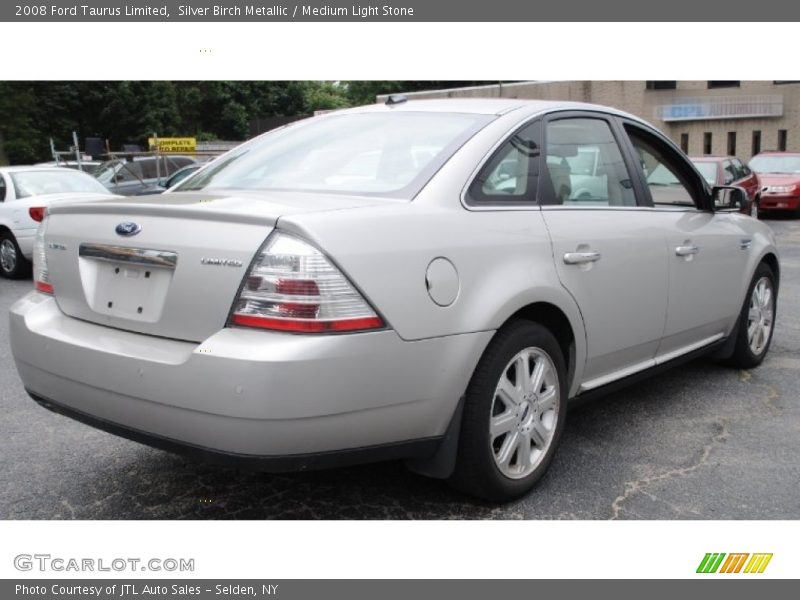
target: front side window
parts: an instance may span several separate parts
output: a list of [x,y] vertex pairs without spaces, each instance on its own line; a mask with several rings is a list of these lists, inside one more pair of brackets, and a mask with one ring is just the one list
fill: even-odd
[[733,165],[731,161],[725,161],[723,164],[723,182],[726,186],[732,183],[738,178]]
[[654,206],[682,206],[693,207],[697,206],[692,193],[693,186],[685,171],[677,161],[676,155],[667,147],[653,136],[646,134],[635,128],[625,126],[628,132],[653,202]]
[[607,121],[595,118],[567,118],[548,122],[546,129],[546,164],[549,186],[542,198],[543,203],[577,207],[606,206],[636,206],[636,199],[632,186],[631,178],[616,140]]
[[734,165],[737,170],[739,174],[739,179],[741,179],[750,176],[752,173],[748,166],[747,166],[737,159],[733,159]]

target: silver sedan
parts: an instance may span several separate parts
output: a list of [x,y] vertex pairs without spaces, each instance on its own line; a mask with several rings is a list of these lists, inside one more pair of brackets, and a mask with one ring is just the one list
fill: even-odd
[[239,146],[157,199],[122,199],[55,205],[38,231],[34,254],[35,290],[12,307],[10,330],[14,359],[27,391],[41,405],[94,426],[165,449],[270,470],[302,469],[400,458],[417,472],[447,480],[460,490],[495,502],[526,494],[549,467],[563,430],[569,401],[595,396],[658,370],[707,353],[740,368],[757,367],[768,351],[774,326],[779,270],[778,254],[769,227],[737,211],[745,193],[738,187],[711,188],[673,143],[638,118],[599,105],[490,99],[409,102],[394,96],[385,104],[331,113],[287,126]]

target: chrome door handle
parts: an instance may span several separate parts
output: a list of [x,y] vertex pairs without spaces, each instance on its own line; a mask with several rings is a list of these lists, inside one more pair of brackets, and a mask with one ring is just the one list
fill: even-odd
[[675,254],[678,256],[687,256],[696,254],[699,252],[699,248],[694,245],[687,245],[683,246],[677,246],[675,249]]
[[581,264],[595,262],[601,259],[601,253],[594,251],[589,251],[587,252],[575,252],[565,253],[563,257],[564,263],[570,265]]

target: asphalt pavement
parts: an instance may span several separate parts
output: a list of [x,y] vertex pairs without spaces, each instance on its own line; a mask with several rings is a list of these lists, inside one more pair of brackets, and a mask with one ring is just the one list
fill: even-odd
[[276,475],[239,471],[195,462],[103,433],[41,408],[28,398],[16,373],[8,344],[7,312],[12,303],[31,289],[31,281],[0,281],[0,519],[389,519],[800,519],[800,225],[800,219],[767,219],[777,234],[782,263],[777,325],[770,353],[761,367],[744,372],[701,359],[570,411],[562,443],[551,469],[531,495],[503,507],[479,503],[450,490],[444,483],[414,475],[397,462],[326,471]]

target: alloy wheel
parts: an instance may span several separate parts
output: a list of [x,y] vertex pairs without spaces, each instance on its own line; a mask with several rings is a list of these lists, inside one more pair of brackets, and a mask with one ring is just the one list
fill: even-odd
[[0,267],[5,273],[10,274],[15,270],[17,263],[17,252],[13,241],[9,239],[3,239],[0,243]]
[[748,343],[751,351],[754,355],[759,356],[764,351],[769,340],[773,325],[774,309],[774,293],[772,283],[768,277],[761,277],[754,286],[751,295],[748,314],[747,335]]
[[502,474],[513,479],[523,478],[533,472],[545,456],[554,436],[559,416],[559,382],[556,369],[550,357],[541,348],[529,347],[517,353],[502,372],[494,394],[490,415],[489,438],[495,463]]

